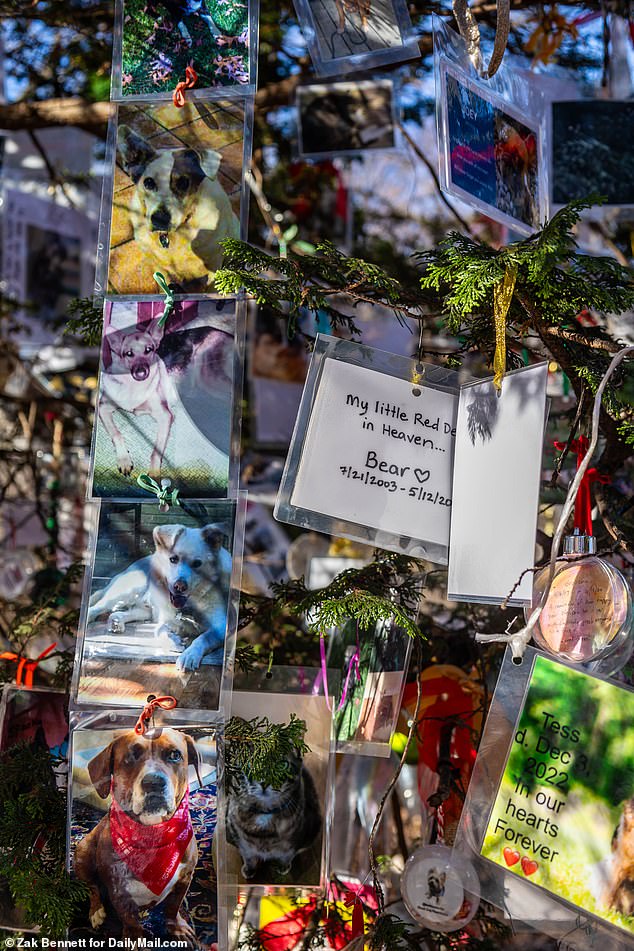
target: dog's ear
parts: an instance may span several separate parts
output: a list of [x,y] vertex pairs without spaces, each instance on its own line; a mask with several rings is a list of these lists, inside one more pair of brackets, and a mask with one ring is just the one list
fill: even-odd
[[163,548],[167,551],[171,551],[178,540],[185,530],[185,525],[156,525],[152,534],[156,548]]
[[192,765],[194,767],[200,788],[202,788],[201,769],[201,758],[197,747],[193,738],[189,734],[184,734],[187,746],[188,754],[188,765]]
[[91,781],[101,799],[106,799],[110,792],[112,773],[113,775],[114,749],[117,740],[113,740],[106,748],[90,760],[87,767]]
[[207,177],[213,180],[217,177],[218,172],[221,162],[222,157],[220,153],[214,150],[206,149],[199,152],[199,158],[202,169]]
[[211,550],[217,550],[223,547],[224,539],[228,533],[226,524],[208,524],[201,529],[202,536],[205,542]]
[[152,159],[156,157],[157,153],[144,138],[124,124],[118,128],[117,139],[118,149],[122,158],[123,168],[135,184],[140,180],[144,170]]
[[164,329],[160,323],[161,318],[158,317],[151,320],[146,324],[142,326],[143,333],[148,334],[157,344],[161,341],[164,334]]

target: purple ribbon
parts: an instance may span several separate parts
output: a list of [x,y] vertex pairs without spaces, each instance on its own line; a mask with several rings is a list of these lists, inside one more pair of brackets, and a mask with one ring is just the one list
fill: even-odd
[[[340,712],[345,707],[351,677],[354,671],[357,683],[361,681],[360,668],[360,649],[358,631],[358,626],[357,624],[356,637],[356,646],[355,651],[349,661],[340,700],[336,712]],[[320,646],[321,670],[316,679],[313,689],[313,695],[319,693],[320,687],[323,681],[328,709],[332,712],[332,707],[330,703],[328,686],[326,652],[325,645],[325,636],[320,634]]]

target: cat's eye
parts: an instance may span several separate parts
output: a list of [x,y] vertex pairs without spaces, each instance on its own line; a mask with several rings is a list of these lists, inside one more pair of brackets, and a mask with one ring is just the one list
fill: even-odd
[[189,187],[190,181],[187,176],[179,176],[176,182],[176,189],[179,191],[186,191]]
[[169,559],[170,563],[174,564],[178,563],[179,559],[177,555],[171,555]]
[[201,560],[195,559],[192,563],[192,567],[195,569],[200,568],[202,564]]
[[157,191],[157,186],[155,180],[151,177],[146,177],[143,181],[144,188],[149,191]]

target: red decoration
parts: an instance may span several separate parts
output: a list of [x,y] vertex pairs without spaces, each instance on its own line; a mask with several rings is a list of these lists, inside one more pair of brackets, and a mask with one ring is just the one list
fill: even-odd
[[[574,528],[582,534],[591,536],[593,532],[592,525],[592,499],[590,487],[593,483],[607,484],[611,481],[609,476],[600,474],[596,468],[588,468],[585,473],[580,484],[575,501],[574,518]],[[570,449],[577,454],[577,471],[588,452],[589,442],[586,437],[581,436],[570,443]],[[553,445],[561,452],[566,448],[567,444],[556,440]]]

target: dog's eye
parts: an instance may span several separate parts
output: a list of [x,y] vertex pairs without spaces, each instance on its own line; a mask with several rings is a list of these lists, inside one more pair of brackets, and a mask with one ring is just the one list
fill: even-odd
[[201,560],[195,559],[192,563],[192,567],[195,569],[200,568],[202,564]]
[[129,350],[124,353],[124,355],[125,357],[130,358],[134,356],[134,352],[131,350]]
[[143,184],[146,189],[150,191],[156,191],[157,187],[156,183],[154,179],[150,177],[146,177],[143,181]]
[[176,749],[172,749],[167,752],[165,758],[167,762],[175,763],[183,760],[182,754]]
[[179,559],[177,555],[171,555],[169,559],[170,563],[174,564],[178,563]]
[[189,187],[190,181],[187,176],[179,176],[175,184],[176,190],[181,191],[186,191]]
[[150,346],[146,346],[144,351],[146,355],[147,354],[154,352],[154,348]]

